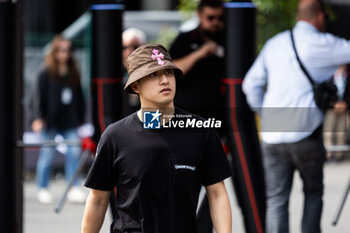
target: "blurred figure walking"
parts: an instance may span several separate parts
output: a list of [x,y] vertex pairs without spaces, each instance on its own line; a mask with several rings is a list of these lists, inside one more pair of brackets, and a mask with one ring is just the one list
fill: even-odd
[[[261,115],[262,137],[263,145],[267,203],[266,222],[266,233],[289,233],[289,216],[288,212],[289,198],[293,182],[294,170],[298,171],[303,181],[304,204],[301,228],[303,233],[321,233],[320,221],[322,212],[323,180],[323,167],[326,157],[322,134],[323,112],[317,108],[314,98],[313,88],[298,62],[296,50],[305,68],[316,84],[329,80],[339,66],[350,62],[350,41],[345,40],[324,32],[326,24],[327,13],[321,0],[300,0],[298,4],[297,17],[298,21],[292,31],[285,31],[278,34],[266,42],[262,50],[247,74],[243,82],[243,90],[247,97],[247,101],[252,109]],[[292,35],[294,37],[296,52],[293,48]]]
[[[56,36],[52,42],[50,51],[45,58],[46,69],[40,73],[38,80],[35,119],[32,124],[32,130],[35,132],[42,132],[42,140],[53,140],[57,134],[61,134],[66,140],[78,140],[77,127],[84,122],[85,109],[85,105],[80,82],[80,76],[74,60],[72,56],[72,42],[60,36]],[[39,202],[45,204],[49,204],[53,202],[53,197],[48,188],[52,170],[52,165],[55,153],[55,149],[51,147],[41,147],[36,169],[36,181],[39,189],[37,197]],[[65,169],[65,177],[68,181],[72,176],[78,163],[81,150],[80,146],[69,146],[66,154]],[[86,198],[84,192],[78,188],[78,181],[68,194],[68,200],[72,202],[84,202]]]
[[[124,86],[128,79],[128,76],[126,64],[126,61],[129,55],[135,50],[139,47],[143,45],[147,42],[147,38],[145,33],[141,30],[133,27],[125,30],[122,34],[122,45],[123,67],[124,65],[123,74],[123,80]],[[131,95],[123,92],[122,96],[123,100],[123,116],[127,116],[136,111],[139,109],[140,105],[139,99],[137,95]]]
[[[334,83],[337,87],[339,100],[335,104],[333,109],[328,109],[325,116],[324,127],[324,142],[325,146],[340,145],[345,145],[347,138],[347,131],[349,130],[349,126],[350,118],[349,120],[350,97],[350,84],[349,80],[350,74],[350,70],[349,65],[343,65],[336,71],[333,80]],[[338,160],[342,159],[346,152],[340,151],[330,151],[326,153],[328,158]]]

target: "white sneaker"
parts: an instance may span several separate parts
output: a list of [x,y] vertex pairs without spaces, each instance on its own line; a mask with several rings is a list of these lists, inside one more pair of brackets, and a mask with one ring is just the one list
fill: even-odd
[[85,203],[87,196],[80,188],[76,187],[72,187],[70,191],[68,193],[67,198],[69,202],[74,203],[80,204]]
[[53,202],[53,197],[49,190],[45,188],[42,188],[41,190],[40,188],[37,194],[37,198],[39,202],[39,203],[44,204],[52,204]]

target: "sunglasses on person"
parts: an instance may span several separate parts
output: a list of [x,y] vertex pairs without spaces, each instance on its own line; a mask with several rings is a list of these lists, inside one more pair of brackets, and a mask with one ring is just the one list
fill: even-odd
[[223,16],[221,15],[219,16],[210,15],[206,16],[206,17],[208,21],[213,21],[215,19],[219,21],[223,21]]

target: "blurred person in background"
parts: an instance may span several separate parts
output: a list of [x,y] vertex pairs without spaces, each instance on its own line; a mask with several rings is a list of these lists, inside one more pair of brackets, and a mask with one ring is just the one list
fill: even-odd
[[[349,126],[350,118],[349,120],[350,97],[350,84],[349,80],[350,74],[350,65],[343,65],[336,71],[334,76],[333,81],[337,88],[339,101],[335,103],[333,109],[328,109],[325,116],[324,127],[324,140],[325,146],[338,145],[345,145],[347,138],[347,131],[349,130]],[[326,156],[330,159],[334,159],[337,160],[342,159],[346,152],[340,151],[328,151]]]
[[221,84],[221,80],[224,76],[224,59],[223,38],[224,15],[223,2],[220,0],[201,0],[197,8],[197,14],[200,22],[198,27],[191,31],[179,34],[170,47],[169,51],[174,60],[174,63],[183,71],[184,75],[183,79],[178,81],[177,90],[177,94],[175,98],[176,105],[184,109],[200,115],[205,118],[214,117],[222,120],[223,98],[220,90]]
[[[122,34],[122,51],[124,71],[123,74],[123,81],[124,85],[127,82],[128,76],[126,69],[126,61],[129,55],[140,46],[145,44],[147,40],[146,34],[141,30],[136,28],[127,28]],[[140,105],[137,95],[129,95],[124,92],[123,93],[123,116],[126,116],[138,110]]]
[[134,28],[129,28],[124,31],[123,30],[122,36],[123,60],[123,64],[126,69],[126,60],[130,54],[140,46],[145,44],[147,40],[146,34],[142,31],[140,29]]
[[326,157],[322,133],[322,129],[324,114],[316,105],[314,98],[313,87],[298,63],[296,53],[293,48],[292,35],[293,35],[296,49],[301,61],[315,83],[321,83],[329,80],[340,65],[350,63],[350,41],[340,38],[328,33],[324,33],[327,19],[327,15],[323,2],[319,0],[300,0],[297,9],[297,22],[294,28],[277,34],[268,40],[245,77],[242,87],[251,108],[261,116],[262,138],[262,145],[265,173],[267,205],[266,218],[266,233],[289,233],[289,215],[288,210],[290,194],[295,170],[299,172],[303,183],[304,201],[301,229],[301,233],[321,233],[320,223],[323,204],[323,168]]
[[[32,131],[41,133],[43,141],[53,140],[57,134],[61,134],[65,140],[80,140],[76,129],[84,123],[85,107],[85,103],[80,82],[80,75],[77,68],[76,63],[72,56],[72,42],[59,35],[54,38],[51,44],[51,48],[45,59],[46,68],[40,73],[37,86],[35,119],[32,123]],[[39,190],[37,196],[39,202],[45,204],[49,204],[53,202],[53,197],[48,188],[52,170],[52,166],[55,155],[55,148],[42,146],[40,151],[36,169],[36,180]],[[81,152],[80,146],[69,146],[66,153],[65,168],[65,177],[67,181],[71,178],[75,171]],[[82,190],[78,187],[79,183],[77,181],[68,194],[68,200],[72,202],[76,202],[80,203],[85,202],[86,196]]]

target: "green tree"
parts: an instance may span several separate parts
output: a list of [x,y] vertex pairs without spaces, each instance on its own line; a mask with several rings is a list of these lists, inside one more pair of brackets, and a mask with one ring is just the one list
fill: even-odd
[[258,49],[260,50],[267,39],[271,37],[277,33],[287,29],[291,29],[294,25],[296,21],[295,17],[296,13],[297,6],[298,0],[253,0],[257,7],[257,37]]

